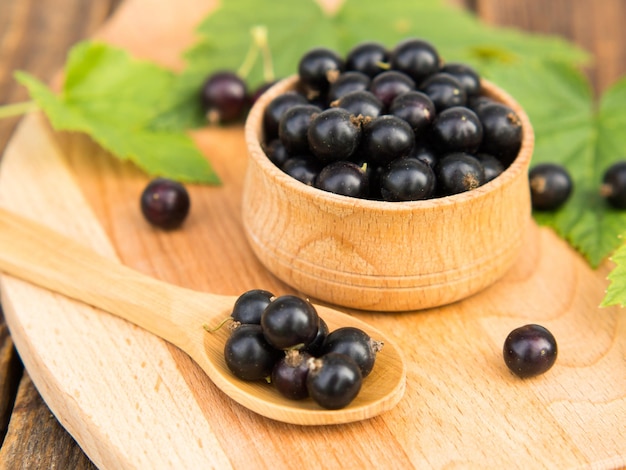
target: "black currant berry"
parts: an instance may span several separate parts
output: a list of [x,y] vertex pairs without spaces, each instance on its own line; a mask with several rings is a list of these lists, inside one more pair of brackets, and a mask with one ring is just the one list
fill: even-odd
[[433,121],[432,130],[432,136],[434,144],[441,153],[464,152],[469,153],[473,153],[478,150],[483,139],[483,128],[481,122],[478,117],[473,111],[466,107],[460,106],[456,106],[445,109],[438,114]]
[[316,92],[326,92],[331,84],[339,75],[344,69],[344,61],[341,56],[334,51],[327,48],[319,47],[310,50],[303,55],[300,60],[298,66],[298,70],[300,81],[310,90]]
[[379,74],[372,79],[369,90],[372,93],[382,102],[385,109],[390,105],[395,98],[401,94],[415,89],[415,82],[407,75],[396,70],[389,70]]
[[333,161],[348,159],[356,150],[360,142],[361,136],[361,126],[358,120],[346,110],[342,108],[329,108],[319,113],[312,119],[308,128],[307,138],[310,151],[321,161],[325,163]]
[[317,114],[322,112],[321,108],[308,104],[306,105],[296,105],[289,108],[282,116],[279,123],[279,138],[287,150],[290,155],[294,155],[309,152],[307,132],[311,121]]
[[323,168],[317,177],[315,183],[316,188],[326,191],[350,197],[363,198],[367,197],[369,189],[369,184],[367,175],[364,169],[355,163],[347,161],[339,161],[331,163]]
[[368,376],[373,369],[377,353],[382,349],[384,343],[372,339],[369,335],[360,329],[353,327],[341,327],[329,333],[322,347],[322,354],[335,353],[343,354],[352,358],[359,367],[363,378]]
[[404,157],[393,161],[383,170],[380,176],[380,190],[382,198],[386,201],[407,201],[427,199],[434,193],[436,181],[435,175],[431,167],[426,163],[415,158]]
[[384,66],[388,61],[389,53],[385,46],[376,42],[363,42],[358,44],[349,51],[346,57],[346,70],[358,71],[367,75],[372,78],[385,70]]
[[501,174],[504,170],[504,166],[500,160],[493,156],[488,154],[480,153],[475,156],[481,163],[483,165],[485,176],[485,182],[489,182]]
[[509,369],[516,375],[522,378],[526,378],[536,376],[544,373],[550,369],[555,363],[557,356],[557,344],[555,339],[551,332],[542,326],[534,324],[530,324],[518,328],[512,331],[507,337],[504,343],[503,350],[504,361]]
[[441,64],[441,60],[438,52],[432,44],[426,41],[419,39],[408,39],[397,44],[390,54],[390,60],[391,68],[402,72],[408,75],[418,84],[431,75],[437,73]]
[[324,341],[326,337],[329,333],[329,328],[327,324],[323,319],[324,318],[319,317],[318,331],[315,338],[311,342],[311,343],[301,350],[308,353],[313,356],[317,357],[321,355],[321,349],[323,345]]
[[361,388],[363,379],[359,367],[353,359],[343,354],[329,353],[311,361],[307,379],[307,388],[310,396],[320,406],[327,409],[341,409],[351,403],[358,394]]
[[179,227],[186,218],[190,209],[190,198],[185,186],[178,182],[165,178],[157,178],[149,182],[142,193],[140,199],[140,208],[145,218],[150,224],[163,229],[174,229]]
[[626,161],[618,161],[610,166],[605,172],[602,179],[601,194],[608,202],[612,206],[617,209],[626,209]]
[[309,361],[313,356],[306,352],[295,350],[287,350],[285,354],[275,365],[272,371],[271,378],[271,382],[280,394],[291,400],[301,400],[307,398],[309,395],[307,387],[307,378],[309,370]]
[[467,95],[460,81],[452,75],[444,73],[437,73],[427,78],[426,80],[419,84],[419,90],[429,96],[438,112],[451,107],[460,106],[465,106],[467,103]]
[[371,117],[372,118],[377,117],[383,113],[383,104],[381,100],[377,98],[374,94],[368,91],[357,91],[355,92],[349,93],[331,104],[333,106],[339,107],[346,110],[351,114],[355,116]]
[[413,147],[415,142],[415,135],[410,125],[405,121],[395,116],[389,115],[382,115],[364,124],[363,131],[361,149],[369,158],[374,164],[384,165],[398,158],[408,155]]
[[389,114],[394,115],[408,122],[415,132],[416,136],[419,136],[429,129],[436,115],[436,110],[434,105],[430,98],[425,94],[417,91],[409,91],[398,96],[394,99],[389,108]]
[[293,178],[309,186],[314,186],[317,177],[323,168],[323,164],[317,159],[310,155],[303,155],[301,156],[295,156],[287,159],[281,168],[284,172]]
[[495,103],[483,106],[476,112],[483,126],[483,142],[479,151],[493,155],[499,158],[508,165],[515,159],[521,147],[523,134],[521,121],[515,112],[509,107],[500,103]]
[[329,102],[332,102],[351,92],[368,90],[371,80],[369,76],[359,72],[353,71],[349,71],[341,74],[330,86],[327,97]]
[[452,62],[442,65],[441,72],[450,74],[459,80],[468,97],[478,96],[481,91],[481,83],[480,76],[476,70],[470,66],[466,64],[455,62]]
[[264,152],[270,160],[274,164],[279,167],[281,167],[289,157],[289,155],[283,143],[277,138],[271,140],[266,144],[262,145]]
[[261,325],[266,339],[274,348],[281,349],[304,348],[314,340],[317,334],[319,325],[319,316],[311,303],[294,295],[284,295],[276,298],[266,307],[261,318]]
[[473,156],[466,153],[459,152],[446,155],[438,162],[436,170],[438,189],[443,195],[451,195],[475,189],[485,183],[484,170],[481,163]]
[[294,91],[288,91],[277,96],[270,101],[264,110],[263,119],[263,123],[265,135],[265,140],[268,141],[278,137],[279,127],[280,120],[285,112],[292,107],[298,105],[306,105],[308,102],[305,96]]
[[263,331],[261,325],[247,324],[243,324],[232,331],[225,344],[224,351],[225,362],[230,371],[237,377],[243,380],[253,381],[265,379],[271,375],[274,366],[284,353],[271,346],[264,337]]
[[573,182],[568,172],[563,166],[552,163],[536,164],[529,172],[529,180],[531,199],[533,209],[540,211],[554,211],[563,205],[568,199],[573,189]]
[[241,118],[248,105],[248,94],[245,82],[235,73],[228,71],[220,71],[212,74],[204,83],[201,90],[201,99],[208,121],[213,124],[233,122]]
[[260,324],[262,313],[269,304],[274,296],[271,292],[259,289],[254,289],[245,292],[238,297],[234,304],[232,313],[231,314],[232,319],[242,324]]
[[422,161],[428,164],[431,168],[435,168],[438,161],[438,155],[433,149],[428,146],[422,145],[415,145],[412,149],[408,156],[408,157],[417,159]]

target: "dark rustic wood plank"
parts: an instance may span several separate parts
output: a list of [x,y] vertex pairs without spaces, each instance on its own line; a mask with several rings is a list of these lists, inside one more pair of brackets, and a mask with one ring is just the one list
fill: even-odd
[[23,368],[13,344],[7,326],[4,322],[1,305],[0,308],[0,443],[2,443],[6,435],[18,387],[22,374]]
[[70,435],[60,426],[36,390],[26,373],[20,384],[16,401],[12,414],[8,433],[3,445],[0,449],[0,460],[2,468],[14,470],[47,469],[57,468],[61,469],[92,470],[96,468],[77,445]]
[[[81,39],[90,36],[114,11],[122,0],[1,0],[0,5],[0,105],[25,101],[28,97],[25,89],[13,79],[14,70],[24,70],[47,82],[63,65],[69,48]],[[94,468],[89,460],[51,413],[39,395],[27,374],[22,374],[22,367],[7,330],[3,318],[0,314],[0,444],[0,468],[12,469],[56,468],[81,469]],[[16,116],[0,121],[0,157],[19,120]]]
[[577,44],[592,54],[594,62],[585,70],[596,90],[601,92],[626,73],[626,29],[623,24],[626,17],[626,3],[622,0],[547,0],[464,0],[465,4],[487,23],[505,26],[513,26],[529,31],[559,35]]

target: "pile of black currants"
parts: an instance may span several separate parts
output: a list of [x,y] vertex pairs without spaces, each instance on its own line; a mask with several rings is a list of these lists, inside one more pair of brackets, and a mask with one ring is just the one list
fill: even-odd
[[511,164],[520,150],[523,134],[522,123],[513,109],[483,94],[480,76],[472,67],[461,63],[443,63],[437,50],[426,40],[411,38],[398,44],[391,50],[376,42],[359,43],[344,58],[329,48],[314,48],[303,55],[298,65],[298,84],[296,89],[282,93],[268,103],[263,116],[263,148],[269,159],[286,173],[306,184],[344,196],[389,201],[406,201],[448,196],[473,189],[495,178]]
[[310,397],[320,406],[327,409],[340,409],[351,403],[361,390],[363,380],[373,369],[377,353],[382,349],[383,343],[373,339],[362,330],[354,327],[342,327],[331,331],[310,302],[295,295],[276,296],[265,290],[255,289],[243,293],[235,302],[231,316],[231,333],[225,344],[224,353],[226,365],[235,376],[246,381],[269,381],[281,395],[292,400],[300,400]]

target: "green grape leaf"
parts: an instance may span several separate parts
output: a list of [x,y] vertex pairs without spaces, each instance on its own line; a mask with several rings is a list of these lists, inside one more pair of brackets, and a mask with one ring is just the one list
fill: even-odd
[[184,182],[218,184],[219,179],[204,156],[196,146],[190,136],[181,131],[155,131],[148,126],[153,119],[156,108],[175,80],[174,74],[151,63],[135,61],[125,51],[100,43],[84,42],[72,47],[65,69],[65,79],[61,92],[57,95],[45,85],[30,75],[22,72],[16,72],[16,79],[25,86],[36,103],[46,114],[55,129],[88,133],[97,143],[121,159],[128,159],[150,175],[168,177]]
[[615,305],[626,306],[626,245],[622,245],[613,255],[610,259],[615,263],[615,267],[608,276],[610,283],[605,296],[601,303],[602,308]]
[[322,46],[331,48],[342,54],[361,41],[378,41],[390,47],[406,37],[414,36],[426,39],[435,44],[444,59],[464,61],[474,64],[497,64],[505,66],[519,62],[526,58],[556,60],[579,64],[587,63],[588,54],[560,38],[526,34],[510,29],[489,27],[464,10],[451,6],[440,0],[422,0],[418,2],[407,2],[403,0],[387,0],[383,5],[377,0],[345,0],[336,12],[326,12],[314,0],[300,0],[296,9],[292,0],[228,0],[204,18],[197,29],[198,41],[184,54],[188,65],[180,76],[168,102],[163,104],[163,112],[152,122],[155,128],[197,127],[205,125],[206,121],[197,99],[202,83],[210,73],[220,69],[238,70],[254,48],[253,30],[260,27],[265,28],[274,76],[269,75],[263,66],[262,54],[257,50],[257,59],[245,74],[246,81],[252,89],[274,78],[282,78],[296,73],[298,62],[303,53],[313,47]]
[[528,114],[534,129],[536,139],[532,163],[547,162],[560,163],[568,169],[574,182],[574,191],[566,204],[555,213],[534,213],[535,220],[552,228],[585,256],[593,267],[597,266],[621,244],[620,236],[626,228],[626,212],[612,209],[599,194],[603,174],[608,166],[618,160],[626,158],[626,79],[622,80],[606,91],[596,104],[588,82],[578,69],[568,64],[553,62],[527,62],[519,66],[487,68],[483,73],[514,96]]

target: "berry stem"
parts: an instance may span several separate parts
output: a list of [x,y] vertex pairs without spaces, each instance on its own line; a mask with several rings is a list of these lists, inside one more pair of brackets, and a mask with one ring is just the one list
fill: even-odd
[[13,104],[9,104],[0,106],[0,119],[8,118],[25,114],[35,111],[39,109],[37,105],[34,101],[30,101],[26,102],[22,102]]
[[253,41],[250,46],[244,59],[242,63],[237,71],[237,75],[244,79],[248,76],[258,56],[259,51],[259,47],[255,40]]
[[275,76],[271,52],[268,41],[268,29],[264,26],[257,26],[252,29],[251,33],[256,44],[261,52],[263,60],[263,74],[265,82],[269,83],[275,79]]

